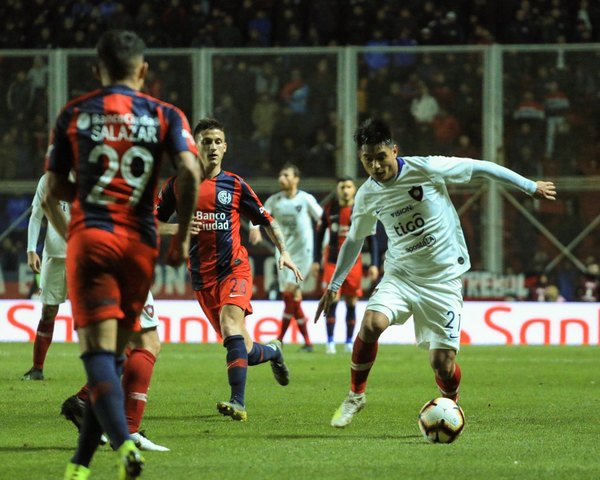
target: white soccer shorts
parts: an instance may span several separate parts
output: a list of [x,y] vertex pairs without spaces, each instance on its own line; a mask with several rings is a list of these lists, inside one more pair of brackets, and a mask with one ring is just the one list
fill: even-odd
[[417,346],[427,349],[452,349],[458,351],[460,347],[460,338],[461,318],[463,306],[462,283],[460,278],[444,282],[421,285],[415,283],[404,278],[401,272],[386,272],[381,281],[370,298],[366,308],[382,313],[387,316],[390,321],[390,325],[403,325],[412,315],[414,319],[414,327]]
[[59,305],[65,302],[67,296],[66,275],[66,262],[65,258],[55,257],[43,257],[41,268],[40,281],[40,301],[46,305]]
[[159,325],[159,320],[156,314],[154,304],[154,299],[151,291],[149,291],[144,307],[140,316],[141,329],[146,329],[156,327]]
[[[289,252],[292,260],[296,265],[304,278],[306,279],[310,273],[312,262],[313,253],[312,250],[309,250],[298,253]],[[293,271],[286,267],[281,270],[277,270],[279,288],[281,293],[284,291],[287,284],[296,284],[297,282]],[[275,259],[278,263],[279,256],[278,254]]]

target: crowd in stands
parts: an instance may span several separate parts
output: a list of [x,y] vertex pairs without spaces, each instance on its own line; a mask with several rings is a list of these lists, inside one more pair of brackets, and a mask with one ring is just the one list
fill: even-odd
[[109,25],[115,28],[128,28],[142,32],[150,47],[251,47],[359,45],[441,45],[489,43],[493,42],[515,44],[542,43],[591,42],[600,40],[600,4],[591,0],[465,0],[459,1],[407,0],[117,0],[5,0],[0,7],[0,16],[4,19],[4,27],[0,33],[0,48],[75,48],[92,47],[101,32]]
[[[319,47],[351,45],[368,47],[454,45],[590,43],[600,41],[600,2],[588,0],[463,0],[459,1],[385,0],[6,0],[0,4],[4,27],[0,33],[0,49],[92,48],[106,26],[135,29],[152,48],[209,47]],[[337,90],[339,76],[336,53],[313,55],[217,55],[213,57],[213,114],[227,125],[228,139],[237,152],[228,159],[228,168],[248,178],[273,175],[286,160],[298,164],[304,176],[334,177],[341,136]],[[600,84],[599,53],[554,50],[549,52],[509,52],[504,55],[504,146],[495,159],[530,177],[600,175]],[[482,154],[483,55],[479,53],[413,52],[393,53],[371,50],[358,55],[357,104],[359,120],[375,114],[392,123],[402,153],[451,155],[480,158]],[[6,96],[0,105],[0,180],[36,179],[43,171],[43,157],[48,139],[48,67],[45,55],[23,58],[0,57],[0,63],[9,74],[0,76],[0,91]],[[151,56],[146,88],[149,93],[181,107],[192,118],[192,67],[186,56]],[[566,194],[553,212],[535,212],[566,246],[594,215],[594,204]],[[526,222],[503,244],[514,268],[529,271],[539,243],[537,231]],[[91,59],[69,59],[69,97],[90,89],[95,81],[89,74]],[[2,247],[2,264],[14,262],[14,252],[22,250],[19,237],[10,236]],[[475,229],[479,212],[472,206],[472,214],[463,216],[468,242],[479,244]],[[6,201],[0,195],[0,210],[14,210],[19,198]],[[510,224],[518,221],[518,213],[507,212]],[[569,300],[578,296],[561,289],[561,295]],[[590,251],[589,244],[599,239],[592,234],[584,254]],[[526,208],[533,212],[537,206],[525,201]],[[2,227],[7,227],[9,215],[5,213]]]

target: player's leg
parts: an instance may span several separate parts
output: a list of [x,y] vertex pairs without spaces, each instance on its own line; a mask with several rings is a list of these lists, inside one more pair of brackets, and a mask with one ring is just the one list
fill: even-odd
[[358,300],[358,296],[354,295],[345,295],[346,315],[346,332],[345,351],[352,351],[353,339],[356,322],[356,305]]
[[336,349],[334,339],[334,335],[336,319],[336,312],[338,301],[334,301],[326,313],[326,327],[327,339],[326,354],[336,354]]
[[[286,286],[282,289],[282,299],[284,303],[284,310],[282,316],[281,326],[278,338],[279,341],[283,342],[283,339],[291,323],[291,321],[294,315],[295,308],[293,290],[293,289]],[[278,274],[281,275],[281,272]]]
[[348,425],[352,420],[355,414],[362,410],[366,402],[365,391],[369,374],[375,362],[378,350],[378,339],[391,322],[384,313],[367,309],[359,332],[354,342],[353,347],[351,365],[351,380],[350,391],[347,397],[333,415],[331,425],[335,427],[342,428]]
[[217,409],[224,415],[231,416],[233,420],[244,421],[248,420],[245,405],[245,392],[248,363],[248,350],[252,341],[244,335],[248,335],[244,323],[244,310],[237,305],[227,304],[222,307],[220,314],[220,326],[223,338],[223,344],[227,351],[226,358],[228,379],[231,391],[229,402],[218,402]]
[[67,293],[66,288],[66,275],[65,258],[44,257],[40,279],[42,309],[41,316],[37,327],[33,350],[33,364],[31,369],[21,377],[24,380],[44,380],[43,369],[47,353],[52,342],[56,316],[59,310],[59,305],[65,301]]
[[[150,440],[140,428],[147,401],[149,386],[152,378],[154,366],[159,354],[161,346],[158,334],[157,327],[145,328],[138,332],[134,332],[128,346],[128,354],[123,371],[122,382],[125,398],[125,412],[130,435],[136,445],[140,450],[161,451],[170,451],[167,447],[156,444]],[[142,326],[145,318],[142,315]]]
[[351,422],[355,414],[363,408],[366,402],[365,392],[370,371],[376,359],[378,348],[378,340],[381,334],[392,324],[404,324],[412,313],[410,307],[410,291],[403,281],[402,277],[390,272],[386,272],[376,292],[370,297],[360,330],[354,341],[351,360],[351,382],[350,391],[347,397],[335,413],[331,421],[331,426],[343,428]]
[[23,380],[44,380],[43,370],[45,359],[52,340],[56,316],[59,309],[59,305],[53,305],[43,304],[42,307],[41,317],[38,323],[33,348],[33,362],[32,367],[20,378]]
[[302,302],[302,292],[300,286],[296,284],[292,284],[291,288],[293,291],[294,318],[295,318],[299,330],[304,339],[305,344],[300,351],[305,352],[313,352],[314,350],[308,331],[308,327],[309,321],[304,312],[301,304]]
[[460,347],[460,339],[461,319],[463,302],[462,297],[462,286],[460,278],[448,281],[428,285],[426,289],[420,289],[419,301],[415,303],[414,310],[415,334],[418,345],[429,349],[429,356],[430,364],[434,372],[435,380],[442,396],[452,399],[457,400],[461,377],[461,370],[455,359]]
[[461,378],[461,371],[459,366],[456,362],[456,351],[451,349],[432,349],[430,352],[430,363],[435,375],[435,379],[442,396],[457,401],[459,394],[459,389]]

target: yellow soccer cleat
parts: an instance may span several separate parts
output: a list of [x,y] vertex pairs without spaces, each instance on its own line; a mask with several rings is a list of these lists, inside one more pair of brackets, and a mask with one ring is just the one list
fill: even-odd
[[133,440],[129,439],[124,442],[118,449],[117,452],[119,456],[118,467],[119,465],[119,473],[118,480],[129,480],[137,478],[141,475],[144,465],[144,459],[135,444]]
[[87,480],[90,475],[90,469],[82,465],[75,464],[71,462],[69,462],[65,471],[64,480]]

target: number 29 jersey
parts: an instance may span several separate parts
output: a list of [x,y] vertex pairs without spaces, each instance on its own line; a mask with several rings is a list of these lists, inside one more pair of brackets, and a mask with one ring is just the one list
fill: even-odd
[[197,149],[190,131],[188,120],[178,108],[123,85],[112,85],[89,93],[67,103],[58,117],[52,135],[46,158],[46,169],[66,176],[73,169],[76,176],[77,192],[72,205],[69,236],[83,228],[97,228],[128,238],[137,239],[155,248],[158,242],[154,212],[154,198],[163,152],[172,157],[186,150],[197,156]]

